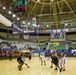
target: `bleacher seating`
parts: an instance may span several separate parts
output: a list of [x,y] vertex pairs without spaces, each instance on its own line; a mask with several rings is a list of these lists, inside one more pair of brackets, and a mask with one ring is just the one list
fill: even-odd
[[19,50],[21,47],[21,49],[26,47],[27,48],[38,48],[39,50],[39,46],[31,44],[11,44],[12,46],[16,46]]
[[8,42],[2,41],[2,44],[4,44],[8,46],[10,45]]

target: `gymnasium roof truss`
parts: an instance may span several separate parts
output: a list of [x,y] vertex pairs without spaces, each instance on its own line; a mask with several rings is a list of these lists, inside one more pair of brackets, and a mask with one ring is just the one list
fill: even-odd
[[[39,2],[36,0],[26,0],[26,6],[25,4],[26,9],[25,13],[21,16],[21,19],[31,19],[35,17],[37,21],[37,25],[40,25],[39,29],[41,27],[43,30],[45,26],[47,30],[48,29],[50,29],[49,27],[53,28],[51,29],[57,28],[57,29],[60,28],[64,28],[65,23],[68,23],[69,26],[68,27],[74,24],[75,26],[76,21],[75,23],[76,19],[76,0],[53,0],[55,1],[47,0],[40,0],[40,2]],[[7,6],[5,7],[9,10],[10,9],[13,13],[13,6],[14,0],[0,0],[2,4],[2,5]],[[15,20],[17,19],[12,19],[10,15],[9,17],[7,14],[7,12],[5,12],[2,10],[0,10],[0,14],[1,13],[6,16],[6,17],[12,21],[13,20],[17,21]],[[50,25],[49,26],[47,29],[46,25]],[[20,15],[16,13],[17,17],[18,16]]]

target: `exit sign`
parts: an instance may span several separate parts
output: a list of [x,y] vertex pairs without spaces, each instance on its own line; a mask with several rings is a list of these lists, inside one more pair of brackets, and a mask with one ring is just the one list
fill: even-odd
[[25,0],[18,0],[14,2],[14,12],[20,12],[25,11]]

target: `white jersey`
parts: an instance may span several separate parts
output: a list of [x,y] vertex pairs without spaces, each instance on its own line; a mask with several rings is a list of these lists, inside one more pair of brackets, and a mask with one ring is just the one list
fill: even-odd
[[61,53],[61,57],[60,62],[61,64],[65,64],[65,57],[64,53]]
[[65,55],[62,55],[65,53],[61,53],[61,58],[65,59]]
[[40,55],[41,56],[45,56],[45,52],[41,52]]
[[40,55],[41,60],[44,61],[45,59],[45,52],[41,52]]

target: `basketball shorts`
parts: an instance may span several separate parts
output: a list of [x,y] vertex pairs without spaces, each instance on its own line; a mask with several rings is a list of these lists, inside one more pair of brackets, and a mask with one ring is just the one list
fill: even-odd
[[63,58],[60,59],[60,64],[65,64],[65,59]]
[[45,56],[40,56],[40,59],[43,61],[45,61]]

